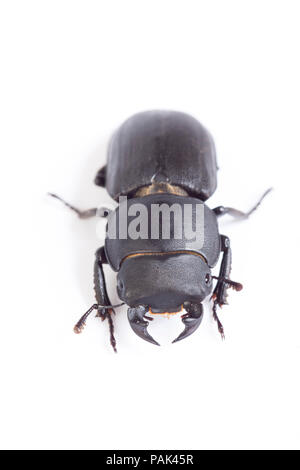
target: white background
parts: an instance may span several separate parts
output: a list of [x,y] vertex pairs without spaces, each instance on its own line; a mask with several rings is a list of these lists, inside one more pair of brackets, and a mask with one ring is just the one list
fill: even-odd
[[[299,125],[300,93],[299,42],[299,5],[298,1],[161,1],[63,1],[1,1],[0,19],[1,69],[1,279],[1,447],[9,449],[194,449],[299,448],[299,367],[300,345],[299,286],[299,166],[300,148]],[[93,185],[94,174],[105,161],[107,143],[113,130],[126,118],[137,111],[160,108],[184,111],[196,116],[215,137],[220,168],[218,189],[209,202],[210,208],[222,204],[247,210],[270,185],[275,188],[252,218],[242,224],[222,219],[221,232],[230,236],[233,250],[232,278],[245,284],[242,293],[230,292],[229,304],[219,313],[225,327],[226,341],[221,342],[207,302],[205,306],[205,319],[195,335],[173,346],[169,342],[183,329],[179,316],[169,319],[158,317],[149,330],[163,345],[160,349],[135,337],[127,321],[126,308],[118,311],[115,323],[119,354],[114,354],[109,344],[107,325],[91,317],[82,336],[73,335],[72,326],[94,301],[92,274],[95,249],[99,246],[95,220],[83,221],[45,194],[52,190],[83,209],[112,202],[104,190]],[[117,302],[114,273],[106,267],[111,301]]]

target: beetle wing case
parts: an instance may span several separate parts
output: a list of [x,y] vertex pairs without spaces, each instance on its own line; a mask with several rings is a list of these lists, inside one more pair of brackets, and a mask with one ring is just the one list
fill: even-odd
[[[139,188],[157,182],[163,182],[182,187],[191,195],[199,197],[203,202],[214,193],[217,184],[216,177],[217,170],[215,148],[212,138],[206,129],[194,118],[181,112],[167,111],[149,111],[134,115],[123,123],[113,136],[109,146],[106,173],[106,188],[111,197],[116,200],[121,195],[131,195]],[[96,184],[103,185],[102,179],[96,177]]]

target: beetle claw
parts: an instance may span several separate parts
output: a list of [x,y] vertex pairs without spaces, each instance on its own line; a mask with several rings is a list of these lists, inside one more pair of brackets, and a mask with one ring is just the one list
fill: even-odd
[[[160,346],[149,333],[147,329],[149,322],[145,320],[145,314],[148,310],[148,308],[144,306],[137,306],[139,307],[129,308],[127,313],[129,322],[131,327],[136,334],[143,339],[154,344]],[[146,317],[147,318],[152,320],[152,318]]]
[[203,308],[202,304],[195,304],[187,302],[183,305],[187,313],[182,316],[182,321],[186,327],[183,331],[172,343],[177,342],[185,338],[190,335],[198,328],[201,323],[203,316]]

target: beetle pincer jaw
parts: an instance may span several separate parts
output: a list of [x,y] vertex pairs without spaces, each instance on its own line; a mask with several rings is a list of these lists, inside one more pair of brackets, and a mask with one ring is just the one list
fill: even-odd
[[141,338],[155,345],[160,346],[160,345],[149,333],[147,329],[149,322],[144,319],[145,315],[149,309],[144,306],[137,306],[139,307],[129,308],[127,313],[129,322],[131,327],[136,334]]
[[194,304],[187,302],[183,305],[187,312],[186,314],[182,315],[182,322],[184,323],[185,327],[181,334],[171,343],[175,343],[185,338],[195,332],[195,331],[200,325],[202,321],[203,317],[203,308],[202,304]]

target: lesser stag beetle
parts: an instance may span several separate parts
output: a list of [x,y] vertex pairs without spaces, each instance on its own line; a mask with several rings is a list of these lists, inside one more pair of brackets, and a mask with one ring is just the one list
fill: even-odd
[[[118,272],[117,292],[121,300],[128,305],[128,317],[131,327],[138,336],[154,344],[158,344],[147,331],[148,321],[154,319],[146,313],[167,313],[185,310],[182,320],[185,326],[184,330],[173,342],[179,341],[194,332],[200,324],[203,316],[202,301],[213,291],[213,316],[217,323],[220,334],[224,339],[224,330],[217,314],[217,307],[227,303],[227,291],[229,286],[238,291],[242,289],[242,285],[229,279],[231,267],[231,251],[229,238],[218,231],[217,217],[228,214],[234,217],[246,218],[255,210],[270,190],[266,191],[256,205],[247,213],[228,207],[219,206],[212,210],[203,203],[215,192],[217,169],[214,141],[206,129],[193,117],[179,112],[151,111],[137,114],[125,121],[113,136],[109,145],[107,164],[97,172],[95,184],[106,188],[111,197],[120,203],[116,211],[100,210],[100,215],[108,217],[107,228],[111,219],[114,230],[107,229],[105,244],[97,250],[94,271],[96,302],[82,317],[74,328],[76,333],[81,332],[90,313],[95,309],[100,318],[109,322],[111,346],[116,350],[113,320],[114,308],[124,304],[111,305],[106,288],[103,265],[108,263],[114,271]],[[50,194],[62,201],[82,219],[97,215],[97,208],[82,211],[67,203],[56,195]],[[196,230],[196,241],[192,242],[186,231],[187,219],[193,219],[193,226]],[[149,214],[153,215],[153,207],[159,216],[166,209],[169,216],[167,225],[161,218],[148,222]],[[222,251],[222,259],[218,278],[211,275],[211,270],[216,264]],[[135,228],[143,223],[136,232],[137,236],[129,236],[128,229],[133,221]],[[202,225],[194,222],[199,210]],[[138,223],[133,219],[137,214],[145,216]],[[214,290],[212,279],[218,280]]]

